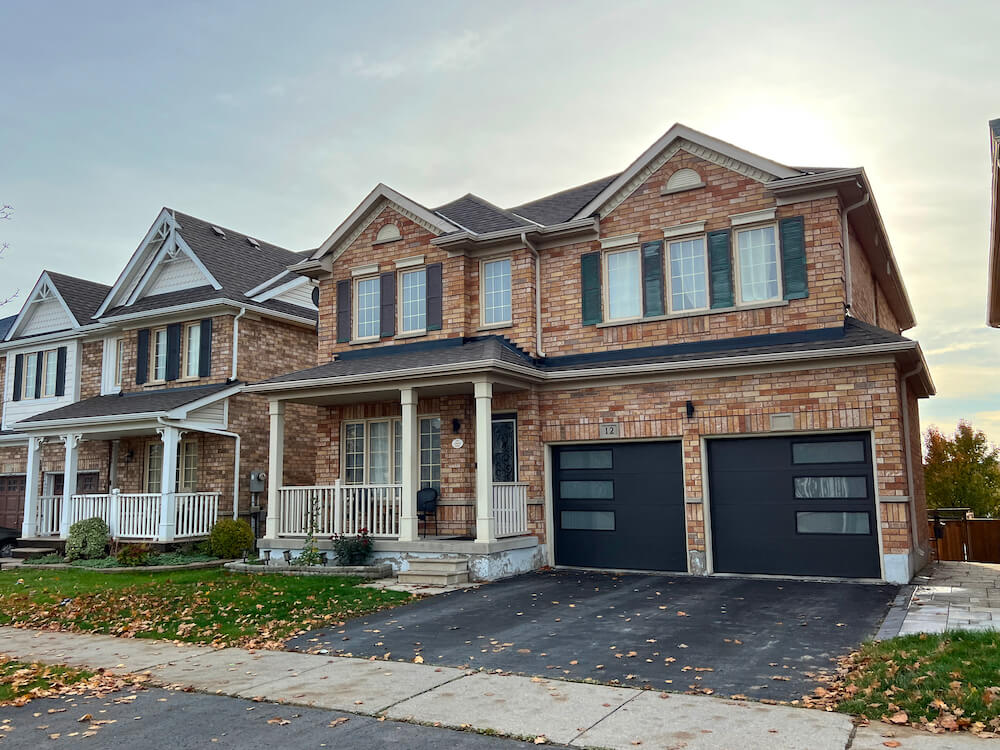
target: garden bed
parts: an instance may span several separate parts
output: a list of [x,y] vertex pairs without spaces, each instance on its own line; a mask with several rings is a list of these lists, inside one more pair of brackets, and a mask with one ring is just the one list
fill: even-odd
[[94,565],[67,563],[39,563],[31,561],[24,561],[20,567],[27,568],[58,570],[98,570],[103,573],[150,572],[162,572],[216,568],[225,565],[229,561],[222,559],[202,561],[164,565],[126,566],[117,565],[112,566]]
[[391,577],[393,573],[392,565],[388,563],[354,566],[324,565],[308,566],[289,564],[272,560],[269,564],[247,563],[237,561],[226,563],[225,568],[237,572],[255,574],[272,574],[292,576],[338,576],[355,577],[371,580]]

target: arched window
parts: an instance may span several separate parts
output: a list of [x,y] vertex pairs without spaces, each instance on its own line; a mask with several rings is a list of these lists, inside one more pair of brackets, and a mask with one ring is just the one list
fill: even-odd
[[402,235],[397,225],[391,223],[383,226],[377,231],[376,242],[387,242],[400,239]]
[[678,192],[705,186],[701,178],[694,169],[684,168],[673,173],[669,178],[663,192]]

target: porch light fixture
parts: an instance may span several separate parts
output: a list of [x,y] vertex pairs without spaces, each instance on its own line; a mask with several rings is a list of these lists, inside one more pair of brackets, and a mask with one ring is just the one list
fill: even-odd
[[126,464],[132,463],[134,459],[134,451],[130,449],[125,453],[124,460]]
[[283,556],[286,564],[290,564],[291,558],[291,554],[290,550],[286,550],[283,552]]
[[686,400],[686,414],[688,418],[692,418],[695,413],[695,408],[693,402],[690,400]]
[[457,418],[452,418],[452,428],[454,433],[459,433],[461,429],[461,420]]

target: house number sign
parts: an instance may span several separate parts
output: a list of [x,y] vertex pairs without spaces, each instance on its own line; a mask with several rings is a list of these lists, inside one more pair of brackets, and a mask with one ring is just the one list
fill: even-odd
[[621,435],[621,428],[620,423],[603,423],[599,425],[599,437],[603,439],[612,438],[619,438]]

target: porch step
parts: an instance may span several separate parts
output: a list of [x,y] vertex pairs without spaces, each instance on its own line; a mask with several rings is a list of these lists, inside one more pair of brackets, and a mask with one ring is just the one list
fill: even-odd
[[40,557],[49,554],[57,553],[59,550],[53,547],[18,547],[12,550],[12,558],[25,560]]
[[399,583],[416,584],[435,586],[457,585],[469,582],[468,558],[440,557],[442,558],[418,558],[409,560],[409,570],[400,572],[397,577]]

